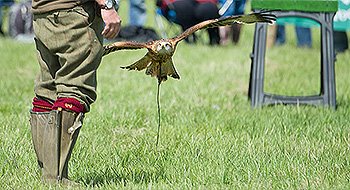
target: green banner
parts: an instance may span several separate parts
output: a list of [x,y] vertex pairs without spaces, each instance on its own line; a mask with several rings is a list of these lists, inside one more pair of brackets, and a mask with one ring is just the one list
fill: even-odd
[[[334,30],[339,31],[343,31],[350,30],[350,0],[339,0],[338,6],[338,10],[334,18]],[[285,24],[294,24],[298,26],[306,27],[319,26],[317,22],[310,19],[293,17],[285,17],[283,18],[279,18],[277,19],[277,23],[282,25]]]
[[338,9],[338,10],[334,18],[334,30],[341,31],[343,31],[350,30],[350,0],[339,0]]

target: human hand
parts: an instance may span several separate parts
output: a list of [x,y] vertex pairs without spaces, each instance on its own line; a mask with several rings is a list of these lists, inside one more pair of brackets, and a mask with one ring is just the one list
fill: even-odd
[[110,10],[105,9],[101,9],[101,15],[103,20],[105,24],[105,27],[102,33],[105,39],[109,40],[115,38],[119,32],[120,31],[121,23],[121,19],[115,9],[108,9]]

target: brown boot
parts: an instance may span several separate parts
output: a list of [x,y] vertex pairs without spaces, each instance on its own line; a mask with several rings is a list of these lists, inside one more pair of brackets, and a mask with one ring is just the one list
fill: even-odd
[[31,130],[32,140],[34,148],[37,158],[38,163],[41,170],[42,170],[43,166],[43,139],[45,127],[48,121],[49,116],[50,112],[33,112],[31,109],[30,114],[30,118]]
[[70,112],[61,110],[55,110],[50,113],[50,115],[47,126],[46,126],[43,140],[44,144],[43,149],[43,181],[48,183],[55,184],[59,183],[65,186],[78,185],[78,184],[68,179],[68,163],[70,159],[72,151],[76,142],[82,123],[84,115],[83,113],[78,114],[74,112]]

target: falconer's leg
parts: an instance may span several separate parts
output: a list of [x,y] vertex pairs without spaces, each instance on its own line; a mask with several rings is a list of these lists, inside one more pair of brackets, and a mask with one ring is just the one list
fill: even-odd
[[76,184],[68,179],[68,164],[81,127],[84,114],[90,110],[90,106],[96,99],[96,71],[100,63],[102,56],[102,47],[103,41],[102,37],[103,23],[101,17],[97,16],[94,3],[89,2],[69,10],[61,10],[42,15],[37,15],[34,19],[34,27],[36,34],[36,41],[41,72],[35,81],[35,86],[34,90],[38,99],[43,100],[53,105],[46,122],[42,139],[42,177],[43,181],[56,184],[60,183],[63,185],[74,185]]
[[[50,53],[49,49],[37,38],[35,38],[36,47],[37,51],[37,55],[40,68],[39,72],[36,77],[34,83],[34,90],[37,96],[32,100],[33,107],[30,111],[30,116],[31,132],[32,140],[38,163],[41,173],[43,172],[44,162],[43,163],[44,151],[43,147],[44,143],[44,133],[53,104],[56,99],[56,88],[54,82],[54,73],[59,67],[59,63],[56,57]],[[34,20],[34,25],[37,24]]]

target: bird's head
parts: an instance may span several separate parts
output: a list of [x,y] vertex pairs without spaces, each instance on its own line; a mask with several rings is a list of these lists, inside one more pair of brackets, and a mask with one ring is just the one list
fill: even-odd
[[171,53],[173,51],[172,44],[171,46],[170,42],[162,41],[158,43],[157,48],[157,52],[162,53]]

